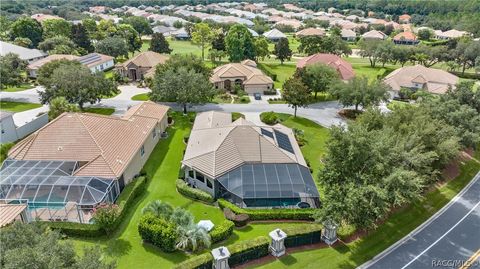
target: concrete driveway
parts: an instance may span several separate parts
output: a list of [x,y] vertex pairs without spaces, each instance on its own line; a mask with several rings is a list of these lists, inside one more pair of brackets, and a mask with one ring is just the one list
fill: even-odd
[[135,101],[131,100],[132,97],[139,94],[150,92],[150,88],[142,88],[135,86],[137,85],[122,85],[117,88],[122,92],[115,97],[106,99],[102,99],[100,103],[91,106],[94,107],[111,107],[115,108],[114,115],[123,115],[128,109],[130,107],[141,102],[142,101]]

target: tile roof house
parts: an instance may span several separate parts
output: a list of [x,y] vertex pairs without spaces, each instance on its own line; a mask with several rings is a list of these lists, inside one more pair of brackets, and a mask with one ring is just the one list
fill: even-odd
[[264,33],[263,32],[263,36],[270,40],[271,41],[275,41],[273,42],[280,40],[282,38],[286,38],[286,35],[277,29],[273,29]]
[[455,87],[459,80],[457,76],[443,70],[425,67],[421,65],[417,65],[413,66],[408,66],[397,69],[385,77],[384,82],[391,87],[394,96],[398,96],[401,88],[407,88],[415,90],[422,89],[435,94],[443,94],[447,91],[449,87]]
[[261,93],[273,89],[273,80],[259,69],[257,67],[255,62],[251,60],[245,60],[240,63],[231,63],[220,66],[214,69],[210,80],[214,85],[216,89],[230,90],[233,89],[234,85],[240,85],[248,94]]
[[302,59],[297,62],[297,68],[303,68],[309,65],[315,64],[319,63],[327,65],[333,68],[337,71],[339,75],[342,80],[348,80],[352,79],[355,75],[354,71],[350,63],[349,63],[338,56],[333,54],[327,54],[317,53]]
[[0,56],[4,56],[9,53],[13,53],[18,55],[21,59],[26,61],[29,63],[31,63],[35,61],[46,57],[48,54],[40,50],[36,49],[31,49],[23,47],[13,44],[2,41],[0,41]]
[[414,45],[418,44],[420,42],[415,34],[411,32],[401,32],[393,37],[393,41],[395,44]]
[[375,30],[371,30],[363,34],[362,37],[364,39],[370,39],[385,40],[387,37],[387,35],[380,31]]
[[75,60],[79,58],[80,57],[75,55],[61,54],[53,54],[41,59],[36,61],[28,65],[27,68],[28,73],[29,77],[33,77],[33,78],[37,77],[37,72],[39,68],[48,63],[52,61],[64,59],[67,60]]
[[169,58],[169,56],[160,54],[152,51],[145,51],[122,63],[115,66],[115,69],[123,76],[127,77],[131,80],[140,80],[144,79],[147,74],[152,74],[158,64],[164,64]]
[[310,36],[318,36],[320,37],[325,36],[325,30],[321,28],[306,28],[296,32],[295,36],[301,38],[301,37]]
[[294,207],[302,202],[311,207],[318,207],[318,193],[309,170],[296,141],[292,130],[280,124],[272,126],[258,126],[242,118],[232,122],[231,113],[210,111],[197,114],[182,163],[187,183],[197,188],[203,189],[218,198],[224,198],[241,207]]
[[121,188],[128,183],[140,170],[158,141],[160,134],[164,132],[167,126],[167,115],[168,107],[148,101],[130,108],[121,118],[88,113],[64,113],[40,129],[16,144],[8,153],[9,159],[22,160],[50,160],[77,161],[81,165],[71,174],[75,176],[92,176],[119,179]]
[[402,14],[404,15],[400,15],[398,21],[401,23],[409,23],[411,19],[411,16],[407,14]]
[[114,58],[110,56],[97,53],[92,53],[80,57],[75,55],[60,54],[56,54],[50,55],[45,58],[39,60],[32,63],[27,66],[28,75],[33,78],[37,77],[37,73],[40,68],[44,65],[52,61],[64,59],[67,60],[74,60],[78,61],[90,69],[92,73],[106,70],[114,67]]
[[341,36],[343,40],[350,41],[354,41],[356,38],[356,34],[353,30],[345,29],[341,29]]
[[290,26],[295,30],[296,30],[302,26],[303,24],[302,22],[296,19],[286,19],[279,21],[274,24],[274,26],[280,26],[278,25],[286,26]]
[[39,13],[40,14],[35,14],[31,15],[31,19],[32,18],[36,20],[41,23],[42,22],[46,20],[55,19],[57,19],[64,20],[64,19],[58,16],[54,15],[45,14]]
[[446,40],[453,39],[461,38],[461,37],[470,35],[468,32],[464,31],[460,31],[453,29],[451,30],[450,30],[443,32],[441,30],[437,31],[435,31],[436,37],[438,39],[442,39]]

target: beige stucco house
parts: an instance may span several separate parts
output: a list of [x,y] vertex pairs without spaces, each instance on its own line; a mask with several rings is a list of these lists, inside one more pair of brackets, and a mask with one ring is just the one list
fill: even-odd
[[123,63],[115,65],[115,70],[121,74],[122,76],[127,77],[131,80],[135,81],[142,80],[146,77],[153,75],[155,68],[158,64],[164,64],[169,58],[169,56],[160,54],[152,51],[147,51],[141,53],[126,61]]
[[249,94],[262,93],[273,89],[273,80],[259,69],[254,61],[250,60],[245,60],[240,63],[231,63],[220,66],[213,70],[213,73],[209,80],[214,84],[216,89],[230,90],[233,89],[234,85],[239,85]]

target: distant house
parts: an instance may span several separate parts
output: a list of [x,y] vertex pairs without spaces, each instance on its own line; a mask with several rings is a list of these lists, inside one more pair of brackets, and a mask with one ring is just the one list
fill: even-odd
[[445,40],[455,39],[470,35],[471,34],[465,31],[460,31],[453,29],[451,30],[450,30],[443,32],[441,30],[435,31],[435,38]]
[[350,63],[349,63],[338,56],[333,54],[325,54],[319,53],[303,58],[297,62],[297,68],[303,68],[309,65],[320,63],[330,66],[338,72],[339,76],[342,80],[348,80],[352,79],[355,75],[354,71]]
[[29,77],[36,78],[37,76],[38,69],[44,65],[52,61],[57,60],[65,59],[66,60],[76,60],[80,57],[75,55],[61,54],[52,54],[42,59],[35,61],[27,66],[27,70]]
[[341,36],[343,40],[350,41],[355,41],[356,37],[356,33],[353,30],[343,29],[341,31]]
[[115,68],[122,76],[127,77],[131,80],[135,81],[144,79],[148,74],[152,74],[158,64],[164,64],[168,60],[169,56],[164,55],[151,51],[143,52],[124,62],[116,65]]
[[257,32],[249,28],[247,28],[250,33],[251,33],[253,37],[258,37],[259,35]]
[[184,173],[186,182],[193,187],[206,191],[216,198],[223,198],[242,208],[317,208],[319,204],[319,194],[309,169],[296,140],[292,129],[280,124],[272,126],[258,126],[242,118],[232,122],[232,117],[230,113],[211,111],[197,114],[182,162],[182,169]]
[[321,37],[325,36],[325,30],[321,28],[306,28],[297,32],[296,32],[295,36],[299,38],[301,38],[307,36],[316,36]]
[[415,45],[419,43],[419,40],[417,40],[417,36],[414,33],[410,32],[402,32],[394,36],[393,41],[395,44],[410,45]]
[[384,40],[388,37],[383,32],[375,30],[372,30],[367,32],[362,35],[362,38],[366,40]]
[[58,16],[54,15],[45,14],[39,13],[40,14],[35,14],[31,15],[31,19],[32,18],[36,20],[41,23],[46,20],[57,19],[64,20],[64,19]]
[[385,77],[384,82],[390,86],[392,90],[392,97],[400,96],[399,95],[401,88],[406,88],[414,90],[422,89],[435,94],[444,94],[451,86],[453,89],[460,79],[456,76],[443,70],[425,67],[421,65],[416,65],[414,66],[408,66],[397,69]]
[[39,113],[35,111],[35,114],[30,116],[31,120],[25,122],[25,118],[29,118],[24,115],[27,113],[32,113],[26,111],[18,113],[25,114],[21,117],[15,117],[14,113],[4,111],[0,111],[0,126],[1,132],[0,139],[0,143],[14,142],[25,137],[35,131],[41,128],[48,123],[48,115],[47,113],[36,115]]
[[89,54],[81,57],[77,59],[79,62],[86,66],[90,69],[92,73],[98,72],[110,69],[114,67],[114,57],[98,53],[91,53]]
[[173,27],[163,26],[164,25],[160,25],[152,28],[153,32],[156,33],[160,33],[164,35],[166,37],[170,36],[173,32],[177,31],[177,29]]
[[411,16],[407,14],[402,14],[404,15],[400,15],[399,18],[399,23],[410,23],[411,17]]
[[188,33],[185,29],[186,28],[181,28],[171,33],[171,37],[172,35],[175,39],[182,40],[186,40],[190,39],[190,35]]
[[274,26],[280,26],[278,25],[288,26],[292,27],[295,31],[296,30],[302,26],[303,24],[302,22],[296,19],[286,19],[279,21],[274,24]]
[[9,53],[13,53],[18,55],[20,59],[27,61],[29,63],[31,63],[40,59],[44,58],[49,55],[48,54],[44,52],[37,49],[31,49],[23,47],[2,41],[0,41],[0,56],[4,56]]
[[286,38],[286,35],[277,29],[273,29],[271,30],[266,32],[262,35],[271,41],[275,42],[281,39],[282,38]]
[[248,94],[261,93],[273,89],[273,80],[259,69],[257,67],[255,62],[251,60],[246,60],[239,63],[231,63],[220,66],[213,70],[213,73],[210,80],[214,85],[216,89],[221,89],[229,91],[233,89],[234,85],[240,85]]

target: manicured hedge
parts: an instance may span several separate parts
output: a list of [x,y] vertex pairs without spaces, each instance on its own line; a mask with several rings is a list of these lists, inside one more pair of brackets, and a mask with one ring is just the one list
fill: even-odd
[[282,230],[288,235],[285,241],[285,245],[287,248],[290,247],[302,246],[303,245],[319,243],[321,240],[321,235],[322,225],[313,223],[315,224],[308,224],[297,226],[287,228]]
[[[229,263],[230,267],[236,266],[242,264],[251,260],[257,259],[268,255],[269,239],[265,236],[259,236],[259,237],[249,240],[242,241],[227,247],[231,255],[229,259]],[[210,253],[206,253],[187,260],[179,264],[178,264],[173,268],[177,269],[208,269],[212,268],[213,257]]]
[[234,224],[232,221],[226,220],[219,225],[214,226],[214,228],[209,232],[211,239],[212,243],[216,243],[224,240],[231,236],[233,232]]
[[260,114],[260,118],[262,122],[269,125],[273,125],[277,123],[278,123],[278,117],[276,113],[272,111],[270,112],[264,112]]
[[[115,229],[118,227],[125,217],[128,212],[133,206],[137,197],[139,197],[145,191],[147,183],[147,177],[142,176],[135,179],[134,181],[127,185],[117,199],[116,203],[118,204],[120,209],[120,213],[115,224]],[[58,230],[62,233],[66,235],[72,236],[91,237],[96,237],[105,235],[104,231],[100,229],[97,225],[93,224],[87,224],[68,222],[42,222],[47,224],[50,228]]]
[[194,188],[188,186],[185,181],[181,179],[177,179],[176,183],[176,187],[179,193],[190,198],[202,201],[208,203],[212,203],[216,200],[210,194],[202,190]]
[[143,240],[152,244],[156,246],[162,250],[166,252],[172,252],[176,250],[175,246],[177,239],[176,225],[173,223],[157,217],[151,214],[147,214],[141,217],[138,227],[138,230],[140,235]]
[[284,209],[280,208],[270,209],[248,209],[240,208],[233,204],[223,199],[218,199],[218,203],[221,208],[228,208],[236,214],[245,214],[249,215],[250,220],[305,220],[314,220],[313,214],[316,210],[311,208],[305,209]]
[[272,78],[273,81],[277,81],[277,74],[274,73],[267,68],[262,64],[258,63],[260,64],[257,64],[257,66],[261,71],[262,69],[263,73]]

